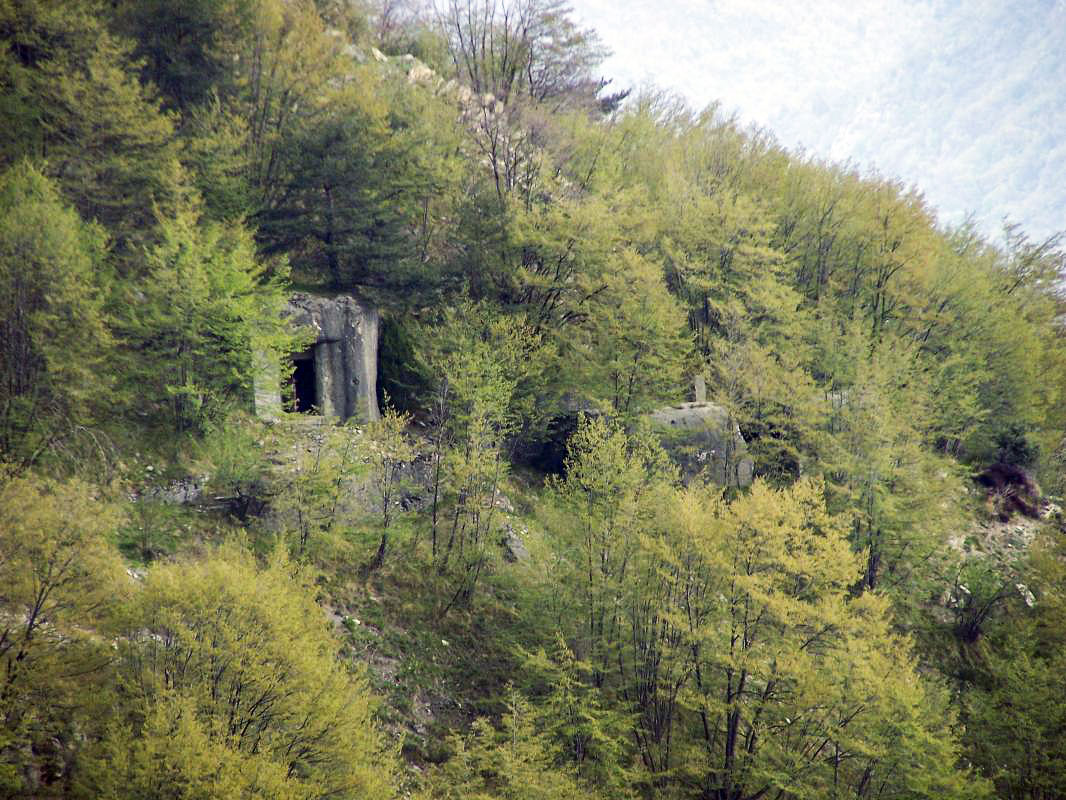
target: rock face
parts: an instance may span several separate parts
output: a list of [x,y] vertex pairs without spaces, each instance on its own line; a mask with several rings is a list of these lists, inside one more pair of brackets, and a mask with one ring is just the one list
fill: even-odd
[[503,534],[500,543],[504,560],[509,563],[516,563],[528,561],[530,554],[519,533],[512,527],[510,523],[506,523],[503,527]]
[[749,486],[752,480],[753,463],[748,454],[745,442],[737,425],[731,422],[725,409],[713,403],[705,402],[691,402],[659,409],[650,415],[653,429],[658,433],[664,447],[680,467],[686,481],[704,471],[713,482],[725,486]]
[[[315,335],[314,343],[304,352],[293,354],[295,404],[298,411],[315,411],[325,416],[370,420],[379,419],[376,381],[380,315],[376,308],[351,296],[326,297],[297,293],[291,297],[285,313],[297,327],[310,329]],[[255,390],[256,411],[262,416],[276,416],[282,409],[280,385],[276,375],[271,376],[268,370]]]

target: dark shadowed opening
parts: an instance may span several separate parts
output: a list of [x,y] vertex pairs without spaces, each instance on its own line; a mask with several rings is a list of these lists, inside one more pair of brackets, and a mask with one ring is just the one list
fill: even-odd
[[290,410],[300,413],[315,413],[319,404],[316,392],[315,367],[314,357],[310,354],[294,357],[294,371],[292,377],[292,396]]

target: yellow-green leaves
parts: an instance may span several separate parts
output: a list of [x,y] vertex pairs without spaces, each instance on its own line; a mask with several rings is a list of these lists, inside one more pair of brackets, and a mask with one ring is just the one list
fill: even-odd
[[316,603],[310,579],[278,550],[265,569],[258,569],[251,554],[234,545],[223,547],[206,561],[155,567],[130,607],[127,639],[121,644],[122,672],[135,736],[122,744],[129,748],[127,775],[115,776],[120,796],[216,797],[387,798],[394,791],[394,757],[373,717],[374,705],[364,678],[349,673],[336,659],[336,644],[327,633],[324,612]]
[[443,766],[430,771],[423,789],[422,800],[590,800],[595,796],[576,781],[573,768],[558,764],[556,746],[544,731],[537,728],[535,711],[525,699],[512,690],[507,697],[507,713],[500,728],[496,728],[486,719],[478,720],[467,737],[453,736],[451,743],[456,753]]
[[54,737],[65,738],[73,725],[93,726],[88,710],[103,699],[101,692],[113,656],[111,619],[130,583],[108,538],[119,522],[115,509],[97,499],[91,488],[80,482],[56,483],[27,476],[0,484],[0,770],[0,790],[38,792],[41,762],[66,760],[51,769],[64,779],[82,742],[70,742],[67,755],[51,743]]
[[585,422],[572,439],[566,479],[555,484],[557,503],[548,520],[573,570],[564,578],[573,611],[567,629],[577,655],[587,663],[589,684],[634,712],[633,741],[646,769],[665,783],[697,788],[707,797],[833,798],[863,792],[875,780],[884,797],[965,796],[966,775],[955,770],[958,754],[946,718],[944,697],[920,680],[908,641],[892,631],[889,599],[873,593],[854,594],[866,561],[852,550],[850,515],[829,513],[824,482],[807,479],[781,490],[759,481],[729,503],[716,487],[673,487],[650,451],[601,419]]
[[258,352],[272,359],[292,347],[295,336],[289,334],[281,318],[284,296],[279,276],[270,274],[258,259],[250,233],[241,226],[226,228],[216,223],[199,225],[193,214],[184,214],[162,224],[163,241],[145,254],[149,281],[141,288],[127,287],[120,329],[123,336],[133,397],[148,418],[173,427],[174,432],[201,431],[230,403],[245,401],[250,389]]
[[105,237],[101,229],[85,223],[61,201],[56,186],[27,162],[20,162],[0,175],[0,459],[29,466],[45,455],[53,455],[90,423],[111,380],[102,365],[111,341],[104,312],[103,257]]
[[698,528],[679,527],[661,555],[676,605],[664,611],[682,634],[679,644],[690,653],[691,680],[681,690],[681,704],[689,712],[704,755],[691,754],[682,768],[711,791],[744,797],[780,792],[789,797],[818,798],[858,792],[875,779],[886,796],[907,797],[919,786],[937,786],[936,797],[962,796],[965,780],[952,768],[959,756],[948,731],[939,724],[943,701],[920,682],[907,642],[891,632],[887,599],[869,593],[855,597],[849,592],[862,570],[847,541],[848,520],[830,516],[825,509],[824,489],[818,482],[804,481],[787,490],[773,490],[757,481],[750,493],[729,504],[706,500]]
[[508,469],[506,449],[522,426],[537,426],[543,413],[541,380],[545,378],[555,353],[521,317],[497,314],[487,305],[466,303],[447,310],[439,327],[425,330],[426,338],[419,353],[422,367],[431,377],[433,389],[430,409],[433,469],[431,522],[432,552],[440,575],[451,569],[460,582],[441,614],[460,601],[468,601],[487,561],[487,546],[497,514],[497,501],[501,481]]
[[87,221],[96,221],[108,227],[116,252],[127,266],[142,245],[152,241],[159,213],[172,213],[182,200],[184,180],[178,160],[173,118],[160,112],[150,87],[140,84],[128,44],[111,34],[92,3],[33,0],[0,5],[0,27],[4,32],[3,55],[0,59],[0,102],[17,122],[0,132],[0,163],[6,166],[22,156],[41,160],[45,172],[55,179],[65,197]]
[[577,326],[573,352],[582,368],[575,373],[584,385],[583,392],[596,406],[626,419],[632,419],[641,413],[676,398],[684,381],[684,369],[692,348],[685,330],[684,314],[662,281],[661,267],[628,249],[614,255],[593,300],[586,305],[588,317]]
[[381,501],[381,520],[382,534],[378,549],[370,564],[370,569],[378,569],[384,562],[388,543],[389,527],[399,501],[397,496],[402,488],[401,481],[403,470],[413,462],[417,454],[416,447],[407,429],[411,422],[410,414],[395,411],[391,405],[387,405],[381,419],[368,424],[363,444],[371,467],[376,496]]

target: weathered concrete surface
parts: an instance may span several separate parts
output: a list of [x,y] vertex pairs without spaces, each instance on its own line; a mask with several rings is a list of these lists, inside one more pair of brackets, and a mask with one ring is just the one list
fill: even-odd
[[[284,313],[298,327],[310,329],[315,339],[305,356],[314,358],[316,404],[322,415],[346,419],[352,417],[366,421],[380,418],[376,384],[380,315],[377,309],[363,301],[347,295],[327,297],[295,292],[291,297]],[[256,410],[261,416],[276,417],[282,406],[280,388],[276,373],[265,370],[256,388],[255,397]]]
[[263,419],[272,420],[278,419],[284,411],[280,391],[280,378],[278,364],[262,352],[257,352],[253,355],[255,360],[254,371],[254,409],[256,416]]
[[681,469],[686,481],[703,472],[714,482],[724,486],[749,486],[752,480],[753,463],[748,454],[746,444],[737,425],[731,422],[727,411],[717,404],[706,402],[691,402],[659,409],[650,415],[653,429],[658,433],[664,447]]
[[346,418],[379,419],[376,383],[380,316],[377,309],[350,296],[330,298],[298,293],[290,298],[287,313],[295,325],[312,329],[316,335],[314,346],[316,389],[323,415]]

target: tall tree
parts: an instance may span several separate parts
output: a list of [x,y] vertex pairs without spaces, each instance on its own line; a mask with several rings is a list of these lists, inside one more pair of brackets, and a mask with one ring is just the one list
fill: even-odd
[[946,699],[920,683],[906,643],[891,632],[887,600],[869,593],[853,598],[848,591],[858,573],[858,562],[849,552],[845,521],[827,515],[819,484],[803,482],[777,493],[758,483],[750,495],[720,507],[692,535],[693,552],[663,550],[677,603],[669,618],[682,630],[691,653],[692,685],[681,701],[693,713],[692,728],[701,743],[700,767],[688,775],[706,797],[757,798],[772,792],[783,797],[912,796],[966,797],[986,790],[955,768],[959,755],[948,726],[941,721]]
[[360,286],[392,290],[397,296],[421,284],[432,284],[431,267],[424,256],[434,194],[447,184],[446,159],[438,143],[447,139],[449,123],[432,97],[409,97],[423,92],[420,88],[397,84],[397,76],[382,75],[377,64],[358,67],[352,65],[342,88],[336,88],[308,101],[321,109],[314,122],[277,144],[278,179],[264,189],[263,208],[253,216],[266,252],[289,252],[304,271],[327,281],[334,288]]
[[172,118],[161,112],[151,89],[140,84],[129,43],[108,33],[95,2],[64,3],[53,0],[20,0],[0,6],[0,102],[14,125],[5,125],[0,137],[0,165],[5,166],[24,156],[43,163],[43,171],[55,180],[67,201],[72,203],[85,220],[101,222],[112,236],[111,242],[122,263],[133,269],[141,246],[153,241],[159,216],[170,214],[180,206],[187,190],[178,159]]
[[551,104],[557,108],[567,102],[590,103],[607,83],[593,74],[607,54],[594,31],[579,28],[572,19],[570,7],[562,0],[451,0],[437,11],[438,24],[446,36],[456,75],[478,95],[489,95],[506,103],[527,99]]
[[226,230],[217,224],[200,225],[187,213],[163,224],[163,241],[147,253],[147,281],[143,288],[126,287],[126,304],[119,323],[131,383],[128,389],[136,392],[150,419],[173,428],[174,432],[200,431],[229,404],[248,404],[257,354],[276,360],[295,338],[287,332],[281,317],[284,294],[279,275],[257,259],[251,236],[240,227]]
[[232,96],[245,47],[260,16],[269,5],[259,0],[198,0],[176,3],[165,0],[118,0],[111,11],[114,28],[134,42],[133,54],[143,65],[144,80],[155,85],[169,108],[185,112],[207,101],[213,93],[225,97]]
[[490,306],[467,303],[446,311],[441,324],[427,340],[419,356],[426,372],[432,376],[431,425],[433,470],[431,516],[432,553],[440,575],[449,571],[459,579],[443,607],[443,614],[459,601],[468,602],[488,561],[490,538],[497,515],[499,492],[509,466],[508,456],[516,434],[523,428],[535,427],[543,417],[541,386],[553,360],[553,351],[520,317],[499,315]]
[[472,797],[491,797],[503,800],[591,800],[598,795],[586,789],[577,779],[573,769],[556,763],[556,747],[544,730],[538,729],[535,709],[513,689],[507,699],[507,712],[499,729],[486,719],[476,720],[469,735],[451,739],[456,754],[443,765],[432,768],[425,777],[423,797],[427,800],[461,800]]
[[0,790],[7,796],[70,796],[83,750],[101,732],[98,726],[111,699],[108,690],[113,652],[108,637],[116,632],[115,616],[130,584],[120,556],[110,541],[121,519],[115,507],[97,499],[95,489],[79,481],[57,483],[30,475],[0,483],[0,682]]
[[24,160],[0,174],[0,459],[25,467],[72,445],[91,426],[111,382],[105,361],[112,344],[105,311],[104,258],[107,237],[99,227],[86,224],[61,199],[56,186]]
[[574,383],[582,387],[581,393],[599,407],[625,419],[630,419],[676,398],[684,381],[685,367],[691,363],[691,346],[681,310],[662,282],[660,267],[626,249],[616,255],[613,270],[604,276],[601,290],[585,305],[586,317],[573,327],[573,333],[561,333],[560,339],[574,345],[563,352],[576,356]]

